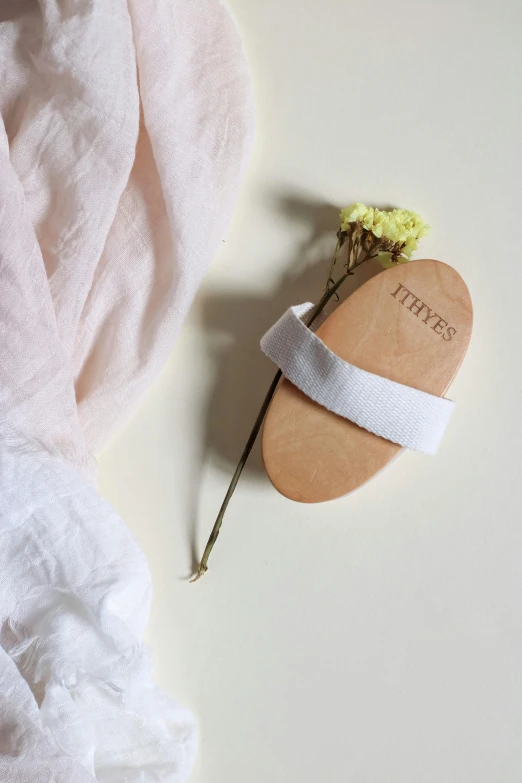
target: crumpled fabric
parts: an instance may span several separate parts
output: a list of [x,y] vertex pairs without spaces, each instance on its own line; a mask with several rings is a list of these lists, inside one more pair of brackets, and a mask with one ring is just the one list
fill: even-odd
[[150,783],[186,780],[197,744],[194,718],[155,686],[143,639],[151,598],[150,575],[143,553],[123,521],[95,491],[96,453],[127,418],[165,361],[203,275],[217,249],[231,214],[251,142],[252,114],[248,73],[237,32],[220,0],[4,0],[0,5],[0,452],[0,780],[4,783]]

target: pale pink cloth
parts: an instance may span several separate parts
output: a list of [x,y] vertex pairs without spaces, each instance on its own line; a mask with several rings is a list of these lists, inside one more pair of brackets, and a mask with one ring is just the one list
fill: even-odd
[[236,30],[220,0],[3,0],[0,4],[0,332],[0,780],[5,783],[73,783],[94,780],[123,783],[185,780],[196,745],[193,719],[155,688],[141,641],[149,610],[150,580],[144,557],[124,524],[94,491],[95,454],[127,416],[167,357],[201,278],[217,249],[230,216],[250,144],[252,121],[248,75]]

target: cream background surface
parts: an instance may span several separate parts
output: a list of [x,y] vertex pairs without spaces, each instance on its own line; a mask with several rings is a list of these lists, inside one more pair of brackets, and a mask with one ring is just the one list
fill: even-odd
[[[100,458],[100,491],[125,518],[148,556],[156,592],[149,632],[159,682],[198,716],[201,746],[192,783],[315,783],[320,780],[369,783],[518,783],[522,777],[522,430],[521,291],[520,239],[522,7],[516,0],[414,1],[350,3],[345,0],[232,0],[232,5],[251,64],[258,124],[255,149],[233,224],[165,369],[132,422]],[[259,338],[288,305],[318,296],[331,252],[338,208],[354,200],[416,208],[433,226],[418,255],[447,260],[466,278],[474,301],[475,325],[470,351],[450,393],[458,406],[436,458],[407,453],[356,494],[325,505],[301,506],[279,496],[269,485],[256,450],[233,499],[204,581],[188,585],[194,550],[199,556],[274,368],[258,349]]]

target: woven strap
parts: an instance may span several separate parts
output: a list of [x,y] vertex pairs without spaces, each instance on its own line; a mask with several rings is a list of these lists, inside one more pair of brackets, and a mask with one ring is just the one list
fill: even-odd
[[285,376],[306,395],[329,410],[351,421],[374,434],[407,448],[429,454],[436,454],[455,403],[363,370],[344,361],[330,350],[302,321],[313,305],[308,303],[289,309],[269,330],[261,340],[261,348],[266,355],[279,366]]

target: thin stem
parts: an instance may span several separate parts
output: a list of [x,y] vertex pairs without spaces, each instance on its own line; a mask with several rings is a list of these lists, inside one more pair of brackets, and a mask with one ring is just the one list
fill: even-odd
[[337,259],[337,255],[340,249],[340,239],[338,239],[333,255],[329,270],[328,276],[325,288],[325,290],[328,290],[331,281],[333,276],[335,266]]
[[196,574],[191,582],[197,581],[208,569],[207,563],[213,547],[218,537],[223,519],[229,502],[233,494],[242,472],[255,442],[270,403],[283,373],[279,369],[274,377],[260,409],[231,481],[207,543]]
[[[208,559],[218,537],[226,510],[257,437],[269,406],[274,395],[282,374],[281,370],[278,370],[274,377],[260,409],[231,481],[215,522],[208,540],[196,574],[190,582],[195,582],[208,571]],[[309,327],[321,313],[328,302],[347,278],[352,274],[351,270],[344,274],[332,287],[325,291],[322,297],[308,317],[305,323]],[[352,269],[359,265],[358,263]]]

